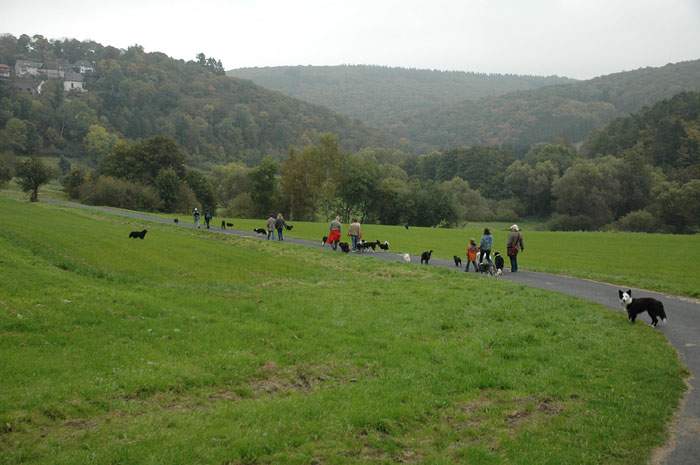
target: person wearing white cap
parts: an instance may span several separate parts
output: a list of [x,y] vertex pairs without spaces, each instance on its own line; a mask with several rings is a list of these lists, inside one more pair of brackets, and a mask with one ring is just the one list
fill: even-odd
[[510,260],[511,268],[511,272],[517,272],[518,270],[517,256],[520,251],[524,251],[524,244],[523,240],[522,235],[517,224],[513,224],[510,228],[510,232],[508,236],[507,243],[507,254]]
[[193,215],[194,223],[196,228],[199,228],[200,226],[199,221],[200,223],[200,212],[199,212],[197,207],[196,206],[193,210]]

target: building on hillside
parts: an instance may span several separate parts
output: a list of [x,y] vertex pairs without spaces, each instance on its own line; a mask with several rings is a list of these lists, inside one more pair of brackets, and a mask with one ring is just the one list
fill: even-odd
[[95,71],[94,69],[94,65],[90,62],[85,60],[80,60],[78,61],[72,65],[73,70],[81,74],[91,73]]
[[40,93],[39,87],[44,82],[39,82],[35,80],[27,78],[17,79],[12,82],[12,86],[16,89],[21,92],[27,92],[32,95],[36,95]]
[[61,61],[56,61],[54,62],[44,63],[43,67],[38,71],[49,79],[63,79],[65,75],[66,68],[65,64]]
[[15,74],[17,77],[32,76],[38,76],[43,63],[27,60],[17,59],[15,65]]
[[64,79],[64,91],[68,92],[72,91],[76,91],[81,92],[86,90],[83,86],[83,81],[84,79],[82,75],[73,71],[66,71]]
[[6,79],[11,77],[11,69],[9,65],[5,64],[0,64],[0,79]]

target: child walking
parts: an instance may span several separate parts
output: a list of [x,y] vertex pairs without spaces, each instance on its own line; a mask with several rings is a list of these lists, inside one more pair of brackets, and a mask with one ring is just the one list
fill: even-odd
[[469,244],[466,250],[467,262],[465,272],[469,271],[470,264],[472,264],[474,268],[474,272],[477,272],[478,270],[476,262],[476,258],[478,253],[478,248],[474,239],[470,239]]

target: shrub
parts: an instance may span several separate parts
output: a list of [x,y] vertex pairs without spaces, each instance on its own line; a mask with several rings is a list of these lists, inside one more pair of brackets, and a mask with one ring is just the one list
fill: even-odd
[[224,216],[248,218],[255,217],[255,207],[251,196],[247,191],[239,194],[227,204],[223,212]]
[[14,174],[14,160],[12,156],[6,155],[0,155],[0,187],[3,187],[7,182],[11,180]]
[[77,168],[72,170],[63,178],[61,182],[63,186],[64,191],[68,195],[70,199],[79,199],[82,186],[86,181],[86,177],[84,171]]
[[618,219],[614,224],[615,228],[622,231],[639,232],[653,232],[659,229],[658,221],[656,219],[651,213],[645,210],[637,210],[629,213]]
[[153,188],[121,179],[114,178],[109,176],[100,176],[92,182],[83,184],[80,190],[80,199],[85,203],[96,205],[103,205],[136,210],[149,210],[151,211],[160,209],[162,205],[161,199]]

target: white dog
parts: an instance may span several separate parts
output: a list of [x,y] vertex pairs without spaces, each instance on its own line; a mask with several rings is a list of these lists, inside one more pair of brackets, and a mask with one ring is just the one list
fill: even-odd
[[409,263],[411,262],[411,258],[409,254],[408,253],[404,253],[406,254],[403,254],[403,258],[404,262]]

